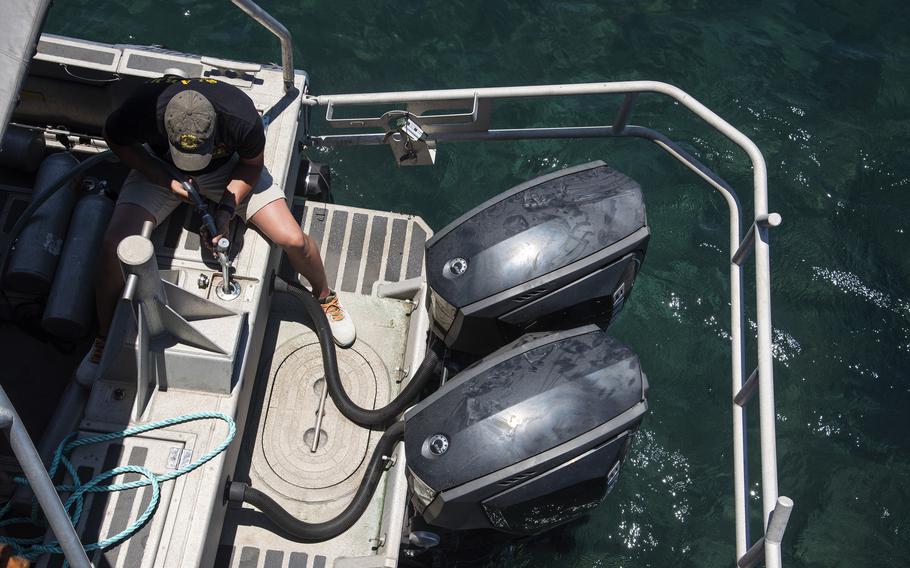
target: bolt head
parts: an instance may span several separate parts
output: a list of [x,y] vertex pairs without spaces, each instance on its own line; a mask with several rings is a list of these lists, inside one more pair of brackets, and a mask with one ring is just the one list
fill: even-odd
[[443,275],[448,278],[453,279],[461,276],[468,270],[468,260],[462,257],[456,257],[449,260],[445,265]]
[[428,446],[429,450],[433,455],[440,456],[447,452],[449,445],[449,439],[443,434],[435,434],[428,439]]

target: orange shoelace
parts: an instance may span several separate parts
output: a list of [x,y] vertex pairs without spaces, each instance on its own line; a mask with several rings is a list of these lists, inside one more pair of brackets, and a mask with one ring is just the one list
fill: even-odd
[[337,294],[331,301],[321,304],[322,308],[328,317],[335,321],[340,321],[344,319],[344,313],[338,301]]

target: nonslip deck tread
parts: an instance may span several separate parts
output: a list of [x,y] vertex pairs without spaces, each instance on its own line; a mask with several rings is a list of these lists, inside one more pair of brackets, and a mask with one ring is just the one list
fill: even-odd
[[[309,203],[301,209],[296,203],[292,211],[303,229],[319,246],[330,288],[349,293],[371,295],[376,281],[397,282],[402,280],[421,277],[424,272],[424,244],[432,233],[419,217],[325,203]],[[295,277],[289,263],[284,256],[279,273],[282,277]]]

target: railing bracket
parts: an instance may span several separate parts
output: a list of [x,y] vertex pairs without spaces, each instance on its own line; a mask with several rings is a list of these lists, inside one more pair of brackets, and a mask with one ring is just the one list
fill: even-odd
[[736,405],[743,407],[747,404],[755,394],[758,384],[758,369],[756,368],[742,386],[738,393],[735,395],[733,400]]
[[760,228],[771,228],[779,226],[782,222],[782,216],[778,213],[768,213],[768,214],[757,217],[739,246],[731,258],[731,262],[741,267],[751,252],[754,243],[755,231],[756,225]]

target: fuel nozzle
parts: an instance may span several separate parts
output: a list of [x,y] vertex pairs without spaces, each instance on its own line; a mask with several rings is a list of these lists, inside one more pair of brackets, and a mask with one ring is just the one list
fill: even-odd
[[[231,281],[230,269],[231,263],[228,255],[230,247],[230,242],[228,238],[222,236],[215,245],[215,252],[222,271],[222,283],[221,290],[223,297],[232,298],[239,294],[239,287]],[[182,180],[182,185],[194,204],[210,234],[214,236],[218,234],[218,229],[213,216],[209,211],[208,204],[197,189],[194,182],[187,180]]]
[[230,273],[230,261],[228,256],[228,252],[230,247],[230,241],[225,237],[221,237],[218,241],[216,247],[216,251],[222,272],[222,291],[229,296],[233,290]]

